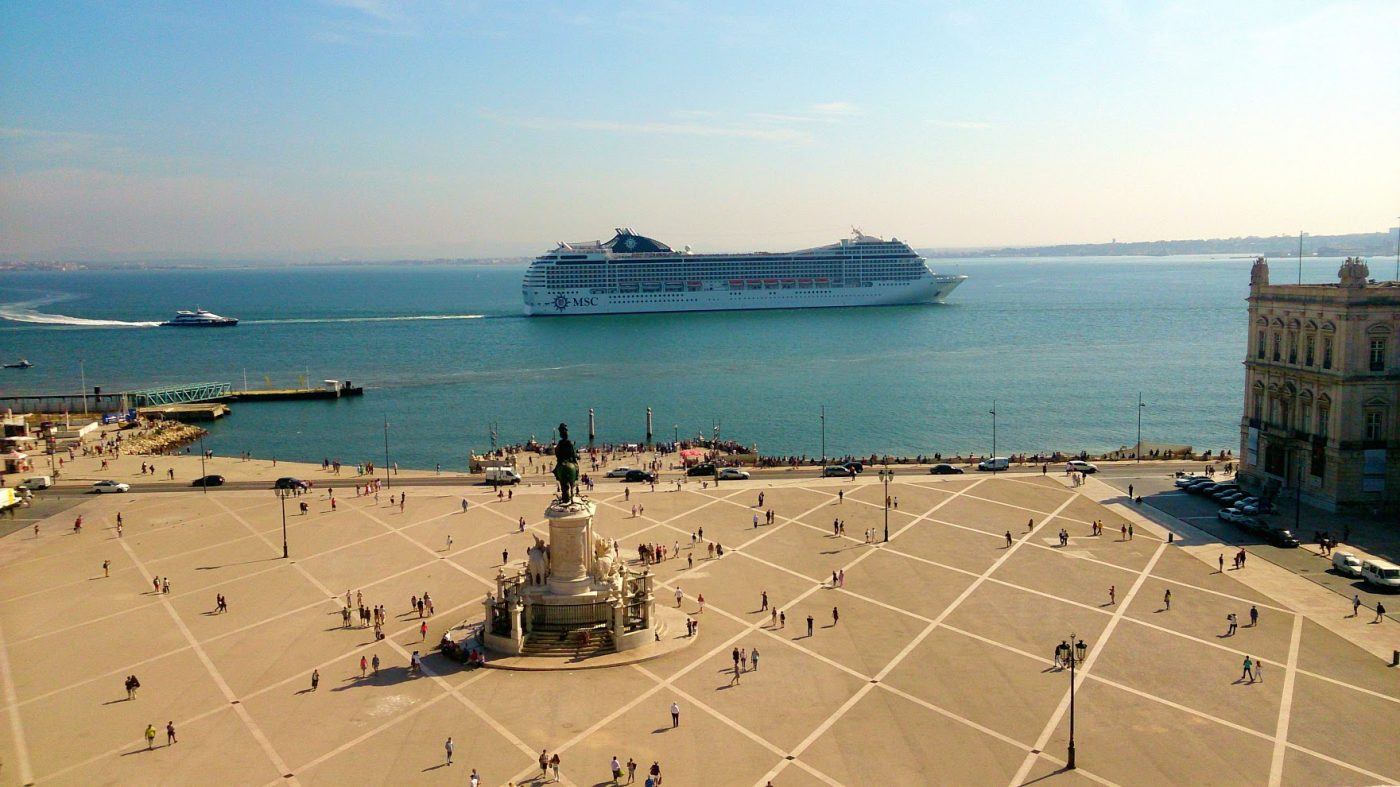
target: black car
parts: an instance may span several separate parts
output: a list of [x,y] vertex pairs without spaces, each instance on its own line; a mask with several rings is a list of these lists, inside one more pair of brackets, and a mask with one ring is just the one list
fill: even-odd
[[622,480],[625,482],[655,482],[658,476],[654,473],[638,469],[628,470],[626,475]]
[[944,463],[934,465],[929,468],[929,473],[935,475],[941,475],[964,474],[963,469]]
[[225,482],[225,478],[221,475],[208,475],[194,480],[190,486],[201,487],[222,486]]
[[1284,548],[1295,548],[1299,546],[1300,542],[1289,530],[1281,528],[1275,528],[1268,531],[1268,538],[1270,542],[1276,546]]
[[702,463],[688,469],[687,476],[697,477],[700,476],[714,476],[717,471],[715,465],[707,463]]
[[306,488],[305,482],[293,477],[283,477],[277,479],[274,485],[274,489],[302,489]]
[[852,461],[843,464],[843,466],[850,470],[855,474],[863,473],[864,467],[863,463],[856,461]]

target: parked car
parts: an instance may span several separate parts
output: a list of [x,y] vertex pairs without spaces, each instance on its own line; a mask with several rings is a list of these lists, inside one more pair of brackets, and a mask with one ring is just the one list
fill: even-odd
[[627,467],[619,467],[609,471],[606,475],[607,478],[624,478],[634,469]]
[[1278,547],[1287,548],[1297,548],[1300,544],[1299,540],[1292,534],[1290,530],[1282,528],[1275,528],[1269,530],[1267,534],[1271,543]]
[[1349,577],[1361,577],[1363,562],[1353,554],[1348,552],[1334,552],[1332,556],[1332,566],[1335,571]]
[[715,465],[708,463],[701,463],[690,468],[686,471],[687,476],[697,477],[702,476],[713,476],[717,473]]
[[944,463],[934,465],[929,468],[929,473],[935,475],[943,475],[964,474],[963,469]]
[[739,468],[729,467],[719,469],[717,478],[721,480],[748,480],[750,476],[749,472]]
[[1208,494],[1213,491],[1217,485],[1213,482],[1209,481],[1195,483],[1184,488],[1188,493],[1197,494]]
[[1377,559],[1371,559],[1363,562],[1361,570],[1362,578],[1370,585],[1389,590],[1400,590],[1400,567],[1385,561]]
[[214,474],[205,476],[195,479],[190,486],[199,487],[223,486],[225,482],[225,478],[221,475]]
[[1190,475],[1186,475],[1176,479],[1173,484],[1179,489],[1184,488],[1194,483],[1211,480],[1204,476]]
[[843,466],[850,470],[855,474],[859,474],[863,472],[864,468],[864,463],[857,461],[852,461],[843,464]]
[[1066,463],[1066,469],[1069,471],[1087,474],[1092,474],[1098,472],[1099,468],[1095,465],[1089,462],[1080,460],[1071,460]]
[[1268,525],[1252,515],[1241,515],[1236,524],[1250,532],[1260,534],[1266,534],[1269,529]]
[[981,461],[976,465],[976,469],[980,471],[1004,471],[1009,469],[1009,458],[1005,457],[993,457],[985,460]]
[[628,471],[622,480],[626,482],[655,482],[658,476],[654,473],[638,469],[634,469]]
[[95,493],[124,493],[130,491],[130,487],[127,483],[111,480],[101,480],[92,484],[92,488]]
[[1232,508],[1222,508],[1217,512],[1217,516],[1220,520],[1231,523],[1239,523],[1241,519],[1246,515]]
[[1225,506],[1229,506],[1246,495],[1236,490],[1225,490],[1227,491],[1215,493],[1212,497],[1218,502]]
[[35,476],[26,479],[19,484],[17,488],[25,490],[36,491],[51,487],[53,484],[52,478],[48,476]]
[[274,489],[299,489],[304,490],[309,488],[309,484],[306,482],[293,477],[283,477],[277,479],[274,484]]
[[854,475],[853,471],[845,466],[837,465],[823,467],[822,477],[850,477]]

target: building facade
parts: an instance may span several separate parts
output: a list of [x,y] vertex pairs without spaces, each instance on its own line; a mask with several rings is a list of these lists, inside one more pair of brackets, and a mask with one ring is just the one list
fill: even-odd
[[1300,493],[1304,502],[1330,511],[1353,510],[1372,513],[1400,508],[1400,364],[1400,282],[1370,281],[1368,266],[1358,258],[1348,258],[1339,269],[1337,284],[1269,284],[1269,264],[1259,257],[1252,268],[1248,311],[1250,328],[1245,367],[1244,413],[1241,421],[1240,482],[1247,488],[1267,495]]

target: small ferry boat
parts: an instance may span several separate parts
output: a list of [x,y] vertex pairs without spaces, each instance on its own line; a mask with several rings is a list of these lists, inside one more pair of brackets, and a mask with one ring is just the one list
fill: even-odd
[[3,364],[3,368],[16,369],[26,369],[31,368],[35,365],[26,359],[21,359],[17,362]]
[[193,311],[178,311],[173,319],[159,323],[163,327],[231,327],[237,325],[238,319],[223,317],[202,309],[197,309]]

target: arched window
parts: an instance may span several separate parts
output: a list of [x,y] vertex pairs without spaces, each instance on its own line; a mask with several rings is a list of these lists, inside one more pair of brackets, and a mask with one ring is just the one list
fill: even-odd
[[1273,335],[1273,339],[1272,360],[1275,362],[1280,362],[1282,357],[1282,333],[1279,331],[1275,331]]
[[1314,365],[1315,355],[1316,335],[1310,331],[1305,336],[1304,343],[1304,366],[1311,367]]

